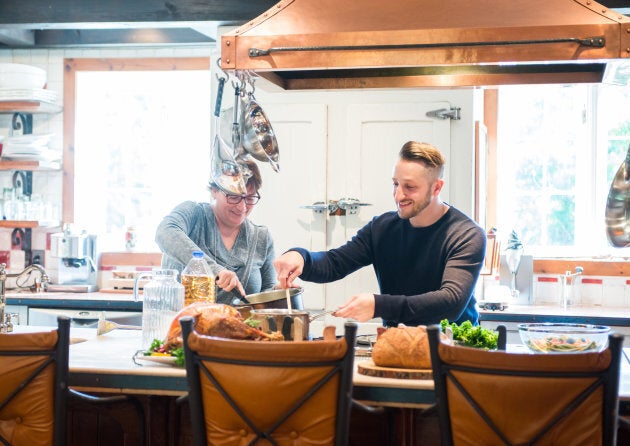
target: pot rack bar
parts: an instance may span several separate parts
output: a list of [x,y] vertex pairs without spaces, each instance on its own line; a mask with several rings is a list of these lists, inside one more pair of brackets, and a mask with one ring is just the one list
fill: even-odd
[[256,57],[267,56],[272,53],[287,52],[318,51],[361,51],[414,49],[441,48],[475,47],[486,46],[510,46],[519,45],[569,43],[575,43],[581,46],[600,48],[604,48],[606,44],[606,40],[604,36],[596,36],[598,37],[578,38],[544,39],[526,40],[519,40],[468,42],[423,43],[413,44],[381,45],[368,45],[348,46],[344,45],[336,46],[315,46],[293,47],[273,47],[266,49],[250,48],[248,53],[250,57]]

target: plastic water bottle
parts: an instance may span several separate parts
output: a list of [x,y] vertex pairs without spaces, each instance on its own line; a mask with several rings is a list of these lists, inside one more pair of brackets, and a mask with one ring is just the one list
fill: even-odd
[[151,280],[143,286],[142,334],[142,348],[147,350],[155,339],[164,341],[171,324],[177,313],[184,307],[184,286],[177,281],[177,271],[172,269],[155,269],[149,273],[143,273],[137,276],[134,290],[137,297],[137,289],[139,280],[144,277],[150,276]]
[[189,305],[195,302],[209,302],[214,303],[216,300],[216,288],[215,279],[211,272],[207,263],[204,258],[204,253],[201,251],[194,251],[192,258],[183,270],[181,274],[181,282],[185,289],[185,306]]

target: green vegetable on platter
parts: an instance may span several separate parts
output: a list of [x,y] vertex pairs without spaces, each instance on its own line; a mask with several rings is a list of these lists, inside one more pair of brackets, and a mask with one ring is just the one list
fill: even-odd
[[175,358],[174,365],[180,366],[184,366],[184,351],[182,347],[171,349],[167,349],[163,341],[158,339],[154,339],[151,344],[148,350],[144,352],[144,356],[170,356]]
[[450,323],[446,318],[440,321],[442,332],[446,332],[447,327],[451,328],[453,335],[453,340],[463,345],[476,348],[489,349],[487,350],[497,349],[498,343],[498,333],[492,330],[479,326],[481,325],[475,326],[469,321],[464,321],[459,325],[456,323]]

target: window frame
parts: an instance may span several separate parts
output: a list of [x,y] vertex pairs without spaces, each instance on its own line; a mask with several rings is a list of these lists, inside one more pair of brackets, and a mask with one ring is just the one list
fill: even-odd
[[211,71],[211,57],[184,57],[180,58],[166,57],[159,58],[64,58],[63,101],[64,106],[63,113],[63,155],[62,170],[63,174],[62,187],[62,222],[67,223],[74,223],[75,213],[74,193],[75,189],[75,165],[74,161],[76,109],[76,83],[77,73],[83,71],[145,71],[202,70]]
[[[498,203],[497,198],[497,151],[499,102],[500,86],[484,87],[483,122],[487,132],[487,150],[485,164],[477,167],[486,171],[482,173],[487,177],[486,189],[476,191],[478,201],[480,194],[485,194],[486,210],[485,208],[486,229],[496,228],[497,224]],[[630,267],[626,267],[627,251],[623,249],[604,258],[600,255],[569,255],[549,256],[534,255],[534,274],[562,274],[567,270],[573,270],[576,265],[584,267],[589,275],[625,277],[629,275],[628,271]],[[594,116],[587,116],[592,130],[591,135],[592,143],[589,150],[595,151],[596,136],[593,127],[598,118]],[[590,101],[596,100],[593,93],[589,98]]]

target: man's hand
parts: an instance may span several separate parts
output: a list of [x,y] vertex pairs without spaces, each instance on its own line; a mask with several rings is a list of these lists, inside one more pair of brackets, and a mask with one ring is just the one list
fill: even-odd
[[359,322],[366,322],[374,317],[375,303],[374,295],[370,293],[361,293],[352,297],[345,303],[339,306],[339,307],[335,312],[333,316],[353,319]]
[[304,260],[301,254],[295,251],[289,251],[278,257],[274,262],[274,267],[277,273],[277,278],[281,288],[290,288],[297,277],[301,275],[304,265]]
[[242,296],[246,295],[245,291],[242,285],[235,272],[225,269],[219,272],[216,279],[216,285],[222,289],[228,292],[236,288]]

